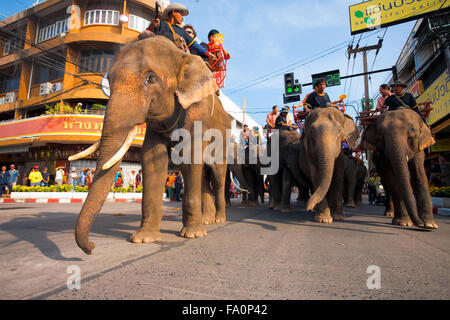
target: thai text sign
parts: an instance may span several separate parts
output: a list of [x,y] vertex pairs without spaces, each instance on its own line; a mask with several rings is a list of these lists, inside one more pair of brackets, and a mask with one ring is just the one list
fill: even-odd
[[450,1],[442,0],[373,0],[354,5],[349,7],[350,15],[351,34],[352,35],[401,23],[408,21],[417,19],[432,12],[450,7]]
[[[78,136],[82,137],[88,136],[92,136],[92,140],[97,140],[101,137],[104,117],[103,116],[87,115],[52,115],[2,123],[0,125],[0,142],[2,141],[14,139],[24,139],[32,137],[51,136]],[[136,139],[144,140],[146,127],[143,124],[139,129]]]
[[450,111],[450,81],[449,76],[447,70],[416,100],[420,103],[428,101],[432,102],[432,110],[429,118],[427,121],[430,126],[435,123],[447,115]]

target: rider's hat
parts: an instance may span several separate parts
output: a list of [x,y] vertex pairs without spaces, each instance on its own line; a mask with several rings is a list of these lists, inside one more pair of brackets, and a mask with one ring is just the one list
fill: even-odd
[[186,16],[189,15],[189,10],[184,5],[177,3],[173,3],[169,5],[168,5],[163,12],[162,16],[164,19],[168,19],[169,17],[170,12],[174,11],[178,11],[181,12],[182,16]]
[[281,113],[288,112],[289,112],[289,107],[285,107],[287,106],[283,107],[283,110],[282,108]]
[[407,87],[407,85],[401,81],[399,80],[397,80],[393,82],[390,86],[392,87],[397,86],[401,86],[405,88]]

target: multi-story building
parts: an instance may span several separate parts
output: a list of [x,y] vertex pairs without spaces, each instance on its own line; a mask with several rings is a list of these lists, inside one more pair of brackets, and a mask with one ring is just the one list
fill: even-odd
[[[107,88],[104,84],[104,76],[113,63],[115,53],[121,45],[133,40],[147,27],[155,14],[155,0],[48,0],[0,21],[0,164],[14,163],[22,174],[19,182],[23,182],[24,174],[29,172],[33,165],[48,166],[50,174],[54,174],[54,169],[59,166],[65,166],[68,173],[71,168],[94,168],[97,154],[92,155],[90,159],[68,163],[68,157],[84,149],[99,139],[101,135],[104,110],[108,99]],[[144,137],[144,125],[123,161],[124,171],[140,168],[140,150]],[[235,114],[239,108],[227,100],[229,106]]]
[[398,71],[398,78],[408,85],[408,89],[416,98],[418,102],[431,101],[433,109],[429,118],[428,122],[436,138],[437,143],[429,149],[427,155],[428,159],[437,157],[438,154],[445,154],[450,152],[450,89],[449,84],[450,80],[449,76],[450,64],[449,44],[450,38],[450,11],[446,10],[436,13],[429,17],[417,20],[415,25],[400,55],[396,64]]

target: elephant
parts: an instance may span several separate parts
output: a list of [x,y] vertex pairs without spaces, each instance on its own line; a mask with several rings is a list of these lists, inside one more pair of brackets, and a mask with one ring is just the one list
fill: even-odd
[[302,174],[312,185],[312,194],[307,202],[306,207],[307,211],[315,211],[315,216],[314,221],[322,223],[331,223],[335,220],[344,220],[344,215],[342,203],[343,193],[344,171],[344,155],[342,149],[342,141],[346,140],[349,146],[352,147],[358,138],[359,134],[356,124],[351,117],[332,107],[326,108],[317,108],[310,112],[306,117],[304,130],[300,140],[300,147],[298,159],[299,167]]
[[360,159],[359,161],[346,155],[344,157],[344,189],[343,193],[344,199],[344,207],[355,207],[355,205],[362,206],[362,190],[365,178],[367,174],[367,169]]
[[[245,158],[240,162],[238,161],[237,150],[242,147],[235,143],[232,149],[235,153],[233,159],[233,163],[229,163],[228,166],[227,182],[225,188],[227,205],[231,205],[228,191],[230,187],[231,181],[228,177],[230,174],[237,179],[242,189],[245,190],[242,195],[243,204],[249,206],[258,206],[258,199],[260,199],[262,204],[264,201],[264,182],[263,177],[261,174],[261,165],[257,159],[256,163],[250,163],[249,147],[242,149]],[[257,147],[255,151],[259,152],[259,147]]]
[[300,134],[295,130],[280,130],[274,133],[274,139],[276,134],[278,135],[279,147],[279,169],[276,175],[269,176],[271,201],[269,207],[277,211],[287,213],[292,211],[290,206],[291,194],[291,190],[292,186],[296,186],[299,189],[302,200],[307,200],[306,197],[302,191],[307,190],[311,187],[310,182],[301,174],[298,161],[300,146]]
[[431,197],[428,188],[428,179],[425,172],[424,165],[425,154],[423,150],[434,144],[435,140],[430,129],[420,115],[416,111],[405,109],[384,112],[376,121],[368,126],[363,135],[362,146],[367,149],[374,150],[373,159],[387,193],[391,196],[394,208],[393,224],[403,226],[415,226],[427,229],[437,229],[438,227],[433,218]]
[[[131,145],[139,125],[146,123],[146,132],[141,154],[143,177],[142,221],[137,231],[131,235],[130,241],[136,244],[147,243],[161,240],[160,227],[162,216],[163,193],[169,158],[174,152],[171,137],[175,130],[190,134],[193,140],[179,155],[183,154],[183,161],[180,166],[184,179],[184,195],[182,205],[183,215],[180,236],[188,238],[200,238],[206,236],[206,230],[203,224],[214,223],[222,223],[226,222],[224,189],[227,166],[225,152],[218,157],[220,161],[206,163],[205,157],[199,155],[207,154],[206,150],[209,146],[204,138],[208,129],[217,129],[224,138],[227,130],[231,129],[231,119],[224,109],[218,97],[218,87],[210,71],[200,57],[183,52],[165,37],[154,35],[146,39],[133,42],[123,47],[117,55],[108,76],[110,84],[111,94],[106,110],[101,140],[85,152],[71,159],[73,160],[99,149],[96,173],[89,193],[78,218],[75,233],[76,244],[87,254],[92,254],[95,244],[89,241],[89,233],[95,219],[103,205],[123,157]],[[227,142],[222,137],[224,150]]]

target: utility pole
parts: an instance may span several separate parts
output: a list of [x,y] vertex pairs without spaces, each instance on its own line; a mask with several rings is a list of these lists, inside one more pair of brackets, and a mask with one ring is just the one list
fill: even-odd
[[242,125],[245,125],[245,114],[246,104],[246,100],[244,96],[243,101],[243,121]]
[[369,51],[376,50],[377,55],[382,46],[383,40],[384,39],[380,39],[377,45],[364,47],[359,48],[358,44],[354,50],[353,46],[349,46],[348,51],[348,56],[350,60],[350,54],[354,54],[354,58],[356,58],[356,54],[362,52],[363,54],[364,77],[365,96],[364,111],[366,111],[370,110],[369,85],[368,71],[367,58],[367,52]]

